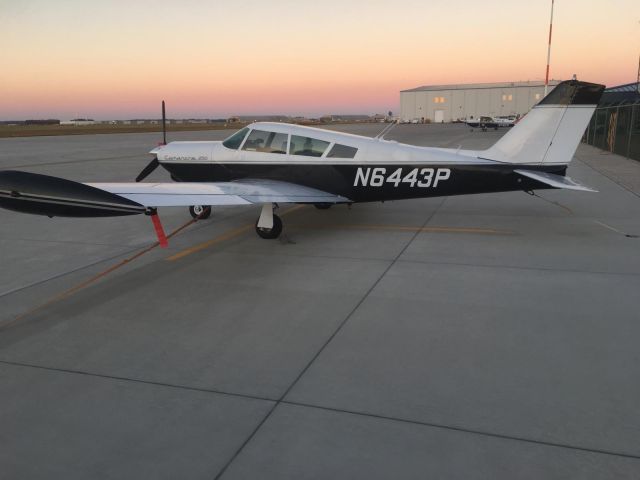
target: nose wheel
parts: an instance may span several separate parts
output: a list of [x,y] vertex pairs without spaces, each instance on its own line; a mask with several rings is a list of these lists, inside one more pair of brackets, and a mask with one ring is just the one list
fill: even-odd
[[211,213],[211,206],[203,205],[195,205],[189,207],[189,212],[191,216],[195,219],[206,219],[210,217]]

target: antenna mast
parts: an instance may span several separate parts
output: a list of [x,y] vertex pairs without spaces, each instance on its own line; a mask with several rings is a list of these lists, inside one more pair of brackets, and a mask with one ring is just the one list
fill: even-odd
[[553,14],[554,4],[554,0],[551,0],[551,12],[549,32],[548,43],[548,49],[547,60],[546,71],[544,91],[544,96],[546,96],[548,92],[549,69],[550,63],[551,46],[552,32]]

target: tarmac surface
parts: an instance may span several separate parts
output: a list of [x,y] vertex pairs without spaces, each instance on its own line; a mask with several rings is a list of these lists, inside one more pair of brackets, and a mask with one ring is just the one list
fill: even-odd
[[[341,206],[324,211],[309,207],[281,207],[285,229],[282,240],[260,240],[252,229],[260,206],[216,208],[211,218],[188,227],[170,240],[170,249],[153,249],[84,288],[73,288],[141,251],[156,240],[150,220],[143,216],[108,219],[51,219],[0,211],[0,479],[64,478],[313,479],[461,478],[640,478],[640,237],[640,164],[581,144],[568,174],[601,192],[539,191],[540,199],[520,192]],[[50,174],[81,181],[128,181],[151,159],[145,153],[159,141],[154,133],[0,139],[0,167]],[[464,125],[400,125],[387,138],[421,145],[472,148],[489,147],[503,132],[471,132]],[[184,208],[160,211],[167,232],[191,219]],[[170,133],[170,139],[220,139],[231,132]],[[338,126],[339,130],[375,136],[384,125]],[[148,180],[166,180],[169,176],[159,168]]]

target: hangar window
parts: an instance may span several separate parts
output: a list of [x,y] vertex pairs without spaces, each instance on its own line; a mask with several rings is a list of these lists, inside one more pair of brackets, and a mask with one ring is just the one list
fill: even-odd
[[505,101],[512,101],[513,99],[513,95],[511,94],[503,94],[502,96],[502,100]]
[[440,97],[434,97],[434,103],[440,104],[441,103],[445,103],[445,97],[444,97],[438,96]]
[[349,159],[354,158],[357,152],[357,148],[339,144],[334,144],[334,145],[329,152],[327,156],[329,158],[345,158]]
[[308,137],[304,137],[292,135],[291,140],[291,154],[316,157],[320,157],[328,147],[329,142],[319,140]]
[[240,146],[246,135],[249,129],[247,128],[243,128],[229,137],[223,141],[223,145],[227,148],[237,150]]
[[284,133],[279,133],[253,129],[249,135],[242,149],[247,151],[251,151],[269,153],[286,154],[288,135]]

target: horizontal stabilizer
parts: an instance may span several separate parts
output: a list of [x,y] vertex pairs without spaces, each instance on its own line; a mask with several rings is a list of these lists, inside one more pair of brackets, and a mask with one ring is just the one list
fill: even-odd
[[518,169],[514,172],[519,174],[545,184],[555,188],[594,192],[598,191],[585,186],[584,186],[567,177],[549,173]]

